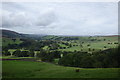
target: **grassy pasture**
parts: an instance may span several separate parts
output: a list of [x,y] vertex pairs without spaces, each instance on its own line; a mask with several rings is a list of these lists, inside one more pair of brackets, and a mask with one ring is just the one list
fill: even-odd
[[31,58],[35,58],[33,57],[21,57],[9,56],[0,56],[0,59],[18,59]]
[[[118,42],[118,38],[116,37],[91,37],[93,38],[85,37],[80,37],[79,36],[80,40],[64,41],[61,42],[67,42],[72,45],[79,45],[77,46],[73,46],[69,48],[66,47],[68,47],[70,47],[60,43],[57,44],[61,46],[59,47],[65,47],[67,48],[65,49],[59,49],[57,50],[64,51],[76,51],[74,50],[78,51],[82,51],[92,52],[102,50],[108,49],[109,48],[113,48],[117,47],[118,44],[114,44],[116,42]],[[44,46],[43,49],[45,50],[49,50],[49,47],[48,46]],[[9,49],[9,50],[11,54],[17,49]],[[91,41],[91,39],[98,39],[95,41]],[[27,50],[21,49],[21,51],[29,51]],[[90,46],[86,46],[89,44],[90,44]],[[112,43],[112,44],[108,44],[108,43]],[[89,47],[91,50],[89,51]],[[79,46],[81,45],[84,47]],[[106,46],[106,48],[103,47]],[[35,53],[37,53],[36,50]],[[19,44],[19,39],[18,42]],[[105,38],[105,42],[104,40]],[[82,43],[83,42],[85,43]],[[94,51],[93,50],[94,48]]]
[[2,46],[7,46],[9,44],[19,44],[23,42],[18,38],[17,37],[15,41],[14,42],[11,38],[7,38],[3,37],[2,40]]
[[40,62],[36,62],[22,61],[18,61],[12,60],[14,61],[2,61],[3,73],[3,78],[118,78],[119,76],[120,68],[79,68],[80,70],[80,72],[75,72],[75,69],[77,68],[72,67],[68,67],[60,66],[48,63]]
[[[96,49],[93,51],[99,51],[101,49],[102,50],[110,48],[113,48],[117,46],[118,45],[113,43],[118,42],[118,37],[116,36],[112,36],[114,37],[79,37],[78,36],[79,40],[63,41],[61,42],[65,42],[66,44],[66,42],[72,45],[79,45],[77,46],[73,46],[69,48],[67,47],[70,47],[60,43],[57,44],[61,46],[59,47],[66,47],[66,49],[57,49],[61,51],[61,50],[64,51],[75,51],[73,50],[82,51],[80,50],[84,51],[88,51],[90,47],[91,49],[90,53],[91,51],[92,53],[92,49]],[[7,38],[3,38],[2,43],[3,41],[2,46],[7,46],[9,44],[19,44],[23,42],[19,40],[21,39],[16,39],[15,42],[11,39]],[[60,37],[56,36],[58,37],[54,36],[46,36],[45,38],[49,39],[53,38],[51,39],[58,38]],[[49,47],[48,46],[44,46],[43,49],[48,50],[49,50]],[[9,50],[11,53],[15,51],[15,49],[11,49]],[[97,39],[94,41],[90,41],[93,39]],[[90,44],[90,46],[86,46],[89,44]],[[108,44],[108,43],[112,43],[113,44]],[[59,38],[63,38],[65,37],[61,37]],[[79,46],[81,45],[84,47]],[[103,47],[106,46],[106,48]],[[83,42],[85,43],[82,43]]]
[[[80,70],[80,72],[75,72],[76,67],[67,67],[56,65],[59,59],[55,59],[54,64],[42,62],[25,61],[11,60],[6,61],[2,61],[3,73],[3,78],[118,78],[120,74],[120,68],[79,68]],[[118,42],[118,38],[116,37],[91,37],[93,38],[85,37],[79,37],[79,40],[65,41],[62,42],[67,42],[73,45],[79,45],[77,46],[73,46],[70,48],[63,49],[59,49],[59,50],[66,51],[75,51],[73,50],[81,51],[81,48],[84,51],[88,51],[88,48],[95,49],[95,51],[102,49],[113,48],[117,46],[119,44],[114,44],[114,42]],[[3,56],[5,57],[0,57],[0,58],[7,59],[15,59],[30,58],[34,58],[32,57],[19,57]],[[7,41],[7,38],[6,41],[2,44],[4,44],[4,46],[9,44],[10,43],[12,44],[16,43],[18,44],[22,42],[18,40],[15,42],[13,42],[10,40]],[[67,47],[66,45],[60,43],[58,44],[62,47]],[[17,49],[10,49],[8,50],[12,53],[11,54]],[[45,46],[42,48],[46,50],[50,48],[48,46]],[[21,49],[21,51],[29,51],[27,50]],[[94,41],[92,41],[90,40],[93,39],[98,39]],[[48,38],[46,39],[52,38],[51,36],[45,38]],[[35,53],[38,53],[40,51],[35,51]],[[89,47],[86,45],[90,44],[90,46]],[[83,47],[80,47],[81,43]],[[85,42],[82,44],[83,40]],[[113,44],[108,44],[108,43],[112,43]],[[103,47],[106,46],[106,48]],[[53,38],[55,38],[54,36]]]
[[[89,48],[94,49],[96,50],[94,51],[99,51],[101,49],[102,50],[110,48],[114,48],[117,47],[118,44],[113,44],[116,42],[118,43],[118,37],[91,37],[93,38],[85,37],[80,37],[79,36],[80,40],[68,41],[70,44],[75,45],[79,45],[77,46],[72,46],[71,48],[61,49],[59,50],[66,51],[75,51],[73,50],[81,51],[82,48],[82,51],[88,51]],[[95,41],[91,41],[91,39],[97,39]],[[86,46],[89,44],[90,44],[90,46]],[[94,52],[92,50],[89,52]],[[79,46],[81,45],[84,47]],[[106,48],[104,48],[105,45]],[[112,44],[107,44],[110,43]],[[85,43],[82,43],[83,42]]]

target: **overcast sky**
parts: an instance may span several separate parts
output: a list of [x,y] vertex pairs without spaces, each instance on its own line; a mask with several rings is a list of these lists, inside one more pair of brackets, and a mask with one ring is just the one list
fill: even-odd
[[108,2],[66,2],[54,2],[56,3],[50,2],[33,2],[35,3],[29,2],[22,2],[24,3],[18,2],[9,2],[7,3],[2,3],[2,12],[1,10],[2,14],[0,12],[0,17],[2,17],[2,24],[0,21],[0,25],[1,23],[3,29],[6,29],[16,31],[21,33],[34,34],[42,34],[61,35],[113,35],[118,34],[118,3]]

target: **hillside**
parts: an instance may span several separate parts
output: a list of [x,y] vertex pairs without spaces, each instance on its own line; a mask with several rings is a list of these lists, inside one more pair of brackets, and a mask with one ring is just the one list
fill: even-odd
[[[0,29],[0,32],[2,32],[2,37],[11,38],[28,38],[42,40],[62,40],[66,41],[75,40],[88,41],[89,41],[88,38],[90,37],[91,39],[92,35],[91,37],[89,36],[74,36],[70,35],[72,36],[68,36],[62,35],[64,36],[56,35],[57,36],[53,35],[41,34],[27,34],[19,33],[15,31],[8,30],[2,29]],[[118,37],[118,35],[110,35],[108,36],[92,36],[95,37]]]
[[0,30],[2,33],[2,37],[13,38],[22,37],[22,34],[20,34],[14,31],[7,30],[1,29],[3,30]]
[[44,36],[44,34],[27,34],[19,33],[14,31],[2,29],[1,28],[0,32],[2,32],[2,37],[9,38],[28,38],[37,39],[41,37],[42,36]]

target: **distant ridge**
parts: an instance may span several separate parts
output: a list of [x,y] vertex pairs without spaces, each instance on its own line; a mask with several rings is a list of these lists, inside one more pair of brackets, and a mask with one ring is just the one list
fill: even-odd
[[0,30],[2,33],[2,37],[13,38],[22,37],[22,34],[18,33],[14,31],[2,29],[0,29]]
[[42,36],[46,36],[43,34],[24,34],[13,31],[10,30],[0,29],[0,32],[2,32],[2,37],[11,38],[38,38]]
[[120,35],[104,35],[106,36],[102,36],[105,37],[120,37]]
[[[59,36],[63,37],[61,36],[68,37],[73,36],[74,37],[83,36],[81,37],[88,36],[93,36],[91,35],[52,35],[38,34],[25,34],[19,33],[15,31],[8,30],[2,29],[0,29],[0,32],[2,32],[2,37],[13,38],[39,38],[43,36]],[[120,37],[120,35],[92,35],[95,36],[108,37]]]
[[63,37],[61,36],[68,37],[85,37],[94,36],[107,37],[115,37],[120,36],[120,35],[50,35],[53,36],[59,36]]

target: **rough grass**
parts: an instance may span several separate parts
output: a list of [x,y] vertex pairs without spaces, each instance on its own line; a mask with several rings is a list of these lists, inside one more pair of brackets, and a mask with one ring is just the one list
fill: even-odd
[[36,62],[22,61],[18,61],[12,60],[14,61],[4,61],[2,62],[3,70],[3,78],[118,78],[119,76],[120,68],[79,68],[80,70],[80,72],[75,72],[75,69],[77,68],[71,67],[66,67],[52,64],[48,63],[40,62]]

